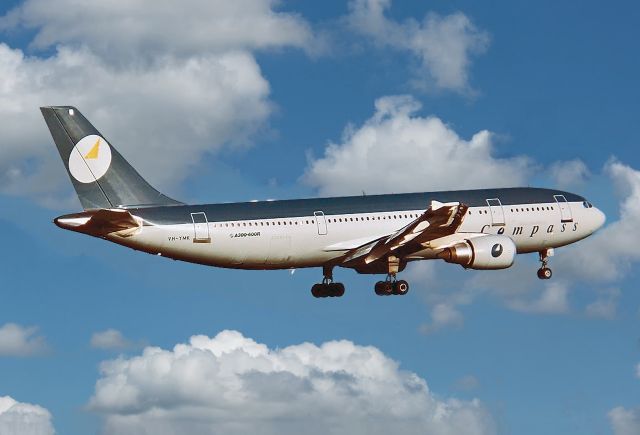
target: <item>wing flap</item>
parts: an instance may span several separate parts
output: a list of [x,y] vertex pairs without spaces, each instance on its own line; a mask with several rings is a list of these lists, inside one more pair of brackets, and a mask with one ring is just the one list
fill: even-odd
[[428,209],[418,218],[396,232],[365,244],[353,249],[346,253],[342,261],[342,266],[351,267],[366,266],[390,255],[403,257],[424,249],[426,244],[430,241],[455,233],[463,222],[468,206],[459,202],[443,203],[434,200]]

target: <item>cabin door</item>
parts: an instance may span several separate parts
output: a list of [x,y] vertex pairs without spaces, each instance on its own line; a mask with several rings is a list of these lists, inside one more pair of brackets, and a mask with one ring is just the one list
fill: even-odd
[[553,195],[559,207],[561,215],[561,220],[564,224],[564,222],[571,222],[573,221],[571,209],[569,204],[564,195]]
[[191,213],[191,215],[194,227],[194,236],[193,243],[210,243],[211,241],[209,230],[208,221],[205,212],[197,212],[195,213]]
[[493,226],[505,226],[505,220],[504,211],[500,200],[496,198],[492,199],[487,199],[486,201],[491,211],[492,223]]
[[315,211],[314,214],[317,226],[318,234],[321,235],[326,235],[327,233],[327,225],[325,216],[323,212],[324,211]]

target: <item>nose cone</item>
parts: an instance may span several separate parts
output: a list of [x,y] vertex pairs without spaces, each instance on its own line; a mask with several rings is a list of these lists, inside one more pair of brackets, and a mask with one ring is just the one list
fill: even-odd
[[606,220],[606,216],[602,211],[595,207],[592,208],[593,218],[593,232],[594,232],[603,226]]

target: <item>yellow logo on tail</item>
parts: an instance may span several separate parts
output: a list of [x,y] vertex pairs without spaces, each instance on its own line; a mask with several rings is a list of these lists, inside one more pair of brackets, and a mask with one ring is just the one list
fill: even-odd
[[107,173],[111,164],[112,158],[112,153],[109,143],[103,138],[97,135],[89,135],[78,141],[69,155],[68,168],[70,173],[75,180],[81,183],[92,183],[97,181]]
[[95,143],[91,149],[84,157],[86,159],[97,159],[99,155],[99,147],[101,139],[99,137],[98,139]]

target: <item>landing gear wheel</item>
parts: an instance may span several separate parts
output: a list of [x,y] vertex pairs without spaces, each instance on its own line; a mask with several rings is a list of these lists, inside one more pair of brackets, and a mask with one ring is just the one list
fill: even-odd
[[317,298],[324,297],[324,285],[322,284],[314,284],[312,287],[311,292],[313,296],[313,297]]
[[375,285],[374,290],[375,288],[375,293],[380,296],[386,296],[394,294],[394,283],[390,281],[378,281]]
[[552,273],[551,269],[547,267],[549,257],[553,256],[554,252],[553,248],[549,248],[539,252],[539,260],[541,263],[541,268],[537,271],[537,275],[539,279],[543,280],[547,280],[552,277]]
[[552,270],[547,267],[543,267],[538,270],[537,275],[539,279],[546,280],[550,279],[552,276]]
[[328,297],[340,297],[344,295],[345,289],[344,285],[341,283],[332,283],[327,285],[327,290],[326,292]]
[[318,283],[313,285],[311,289],[311,294],[316,298],[336,297],[340,297],[344,295],[345,291],[345,286],[341,283],[335,283],[325,278],[322,283]]
[[397,295],[404,295],[408,293],[409,289],[409,285],[407,281],[403,280],[399,280],[393,284],[393,293]]

